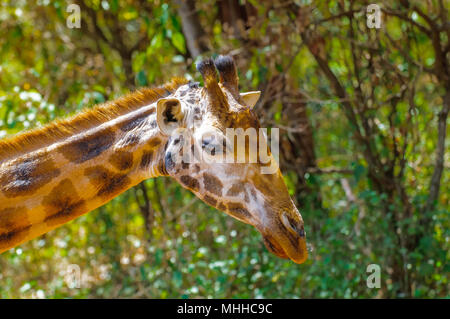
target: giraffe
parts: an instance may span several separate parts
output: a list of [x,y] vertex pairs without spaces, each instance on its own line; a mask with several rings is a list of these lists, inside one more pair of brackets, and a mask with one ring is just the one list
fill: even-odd
[[[230,56],[220,56],[214,60],[207,58],[197,64],[197,69],[202,75],[204,86],[176,77],[161,87],[143,88],[118,99],[92,108],[70,118],[56,121],[42,128],[35,129],[0,141],[0,253],[43,234],[103,205],[121,193],[146,179],[161,176],[171,176],[207,204],[243,222],[254,226],[262,235],[264,243],[268,250],[279,257],[302,263],[307,259],[306,240],[303,221],[289,194],[278,166],[271,174],[261,174],[261,168],[276,164],[269,149],[269,162],[236,161],[232,162],[213,161],[218,155],[231,154],[234,159],[238,158],[237,149],[230,148],[225,136],[226,128],[260,128],[259,122],[252,110],[260,95],[259,91],[239,93],[236,65]],[[197,161],[186,161],[186,149],[190,149]],[[250,142],[245,141],[244,148],[247,157],[250,151]],[[198,154],[208,155],[199,159]]]

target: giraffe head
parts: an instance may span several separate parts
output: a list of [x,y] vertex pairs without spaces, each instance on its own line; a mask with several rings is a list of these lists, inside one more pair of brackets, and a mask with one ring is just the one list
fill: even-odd
[[[192,83],[182,86],[172,95],[157,102],[157,123],[162,133],[169,137],[164,152],[164,163],[165,171],[205,202],[241,221],[253,225],[262,234],[266,247],[277,256],[290,259],[297,263],[303,263],[307,257],[305,232],[302,218],[290,197],[282,175],[270,150],[258,120],[252,110],[261,92],[240,93],[238,89],[238,77],[233,59],[227,56],[220,56],[215,61],[208,59],[197,64],[197,68],[202,75],[204,82],[204,88]],[[221,80],[217,82],[217,69]]]

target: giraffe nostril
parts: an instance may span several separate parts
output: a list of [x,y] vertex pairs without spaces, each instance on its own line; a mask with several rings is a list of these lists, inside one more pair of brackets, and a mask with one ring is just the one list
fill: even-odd
[[281,218],[284,225],[288,229],[296,234],[301,237],[305,237],[305,233],[303,224],[290,217],[287,213],[283,213]]
[[297,232],[300,237],[305,237],[305,235],[304,226],[301,226],[301,228],[297,229]]

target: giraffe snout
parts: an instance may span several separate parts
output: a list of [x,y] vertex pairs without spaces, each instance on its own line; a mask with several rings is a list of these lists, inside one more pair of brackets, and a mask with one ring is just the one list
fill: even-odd
[[300,264],[306,261],[308,255],[306,245],[306,237],[303,220],[296,209],[293,211],[282,211],[279,215],[278,231],[274,232],[278,245],[281,246],[284,251],[285,255],[293,261]]

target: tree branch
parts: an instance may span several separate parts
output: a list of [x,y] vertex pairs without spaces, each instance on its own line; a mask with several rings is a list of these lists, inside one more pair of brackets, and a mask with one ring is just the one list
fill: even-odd
[[206,34],[200,23],[199,17],[195,8],[195,1],[191,0],[177,0],[176,3],[178,6],[178,13],[181,18],[182,26],[182,30],[186,40],[186,44],[191,57],[195,59],[196,57],[209,50]]
[[431,36],[432,31],[424,26],[418,23],[406,15],[400,12],[389,9],[382,8],[381,10],[388,15],[397,17],[401,19],[410,23],[415,26],[421,31],[429,36]]
[[350,174],[350,175],[354,173],[354,170],[347,168],[330,167],[324,168],[312,167],[307,169],[307,172],[311,174],[335,174],[333,173],[342,174],[346,174],[346,175]]
[[438,198],[439,193],[442,174],[444,166],[445,145],[445,141],[447,128],[447,119],[450,107],[450,89],[448,89],[443,99],[443,105],[442,109],[439,113],[438,118],[438,142],[436,148],[436,156],[435,169],[432,176],[430,183],[430,192],[425,207],[425,212],[429,212],[433,209]]

